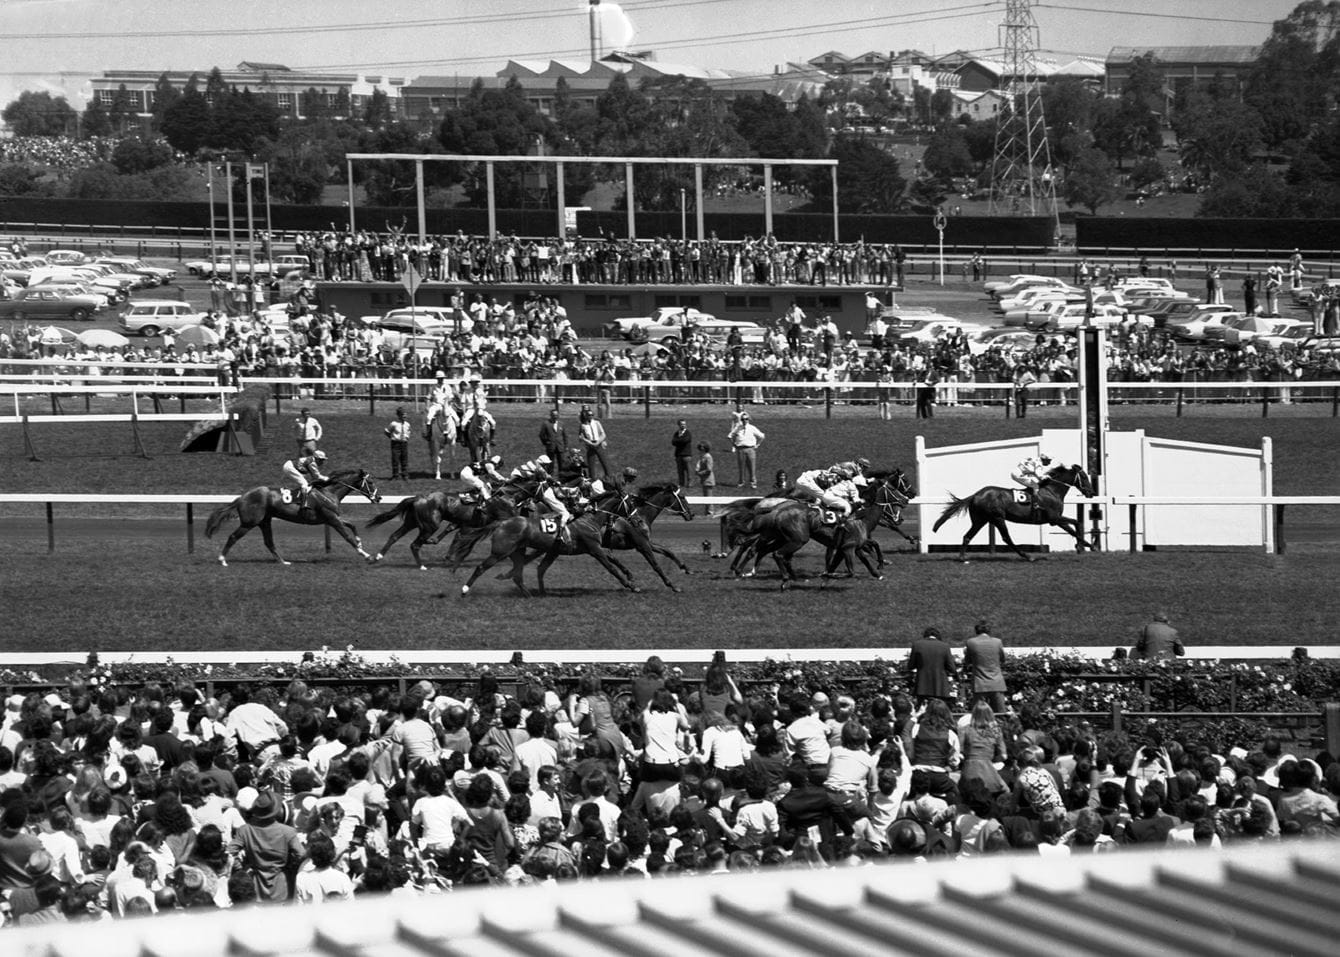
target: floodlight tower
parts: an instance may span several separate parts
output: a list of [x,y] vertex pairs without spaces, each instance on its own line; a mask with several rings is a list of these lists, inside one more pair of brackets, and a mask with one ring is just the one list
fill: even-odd
[[1059,229],[1055,182],[1037,73],[1037,53],[1039,46],[1039,30],[1032,10],[1035,0],[1006,0],[1006,19],[999,32],[1003,54],[1003,69],[1000,89],[1003,99],[998,115],[991,174],[990,210],[993,214],[1044,215],[1051,217]]

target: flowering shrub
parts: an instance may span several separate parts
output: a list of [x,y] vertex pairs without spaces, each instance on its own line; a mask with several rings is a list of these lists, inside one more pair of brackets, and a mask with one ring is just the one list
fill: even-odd
[[[1254,662],[1108,660],[1100,662],[1074,655],[1033,654],[1009,656],[1005,668],[1007,697],[1016,711],[1029,706],[1046,716],[1079,712],[1108,713],[1115,704],[1126,712],[1242,712],[1319,713],[1324,702],[1340,697],[1340,661],[1297,658]],[[324,646],[291,663],[208,665],[168,660],[160,663],[104,663],[92,652],[83,668],[68,675],[45,669],[0,671],[0,684],[18,688],[42,687],[78,680],[94,692],[111,684],[128,685],[250,681],[259,684],[285,684],[296,679],[326,683],[340,679],[353,684],[422,679],[468,683],[489,672],[503,685],[537,684],[566,690],[588,670],[615,684],[640,674],[642,663],[526,663],[518,654],[510,662],[449,665],[409,664],[394,659],[370,661],[350,644],[339,652]],[[732,664],[730,669],[744,694],[843,693],[865,701],[878,694],[911,693],[905,660],[829,661],[792,659]],[[675,668],[690,684],[702,678],[703,664]]]

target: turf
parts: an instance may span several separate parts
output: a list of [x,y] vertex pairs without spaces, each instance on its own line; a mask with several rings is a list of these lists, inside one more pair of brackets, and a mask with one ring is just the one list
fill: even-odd
[[[5,649],[55,651],[164,649],[191,650],[307,649],[354,642],[361,649],[495,648],[504,658],[514,650],[597,647],[629,650],[729,646],[763,648],[906,646],[928,624],[938,624],[957,638],[968,637],[972,621],[985,614],[1014,645],[1128,645],[1155,608],[1167,609],[1190,647],[1230,644],[1296,645],[1329,638],[1335,609],[1333,585],[1340,563],[1332,551],[1276,557],[1246,552],[1060,555],[1030,564],[1012,558],[980,556],[964,567],[948,556],[892,555],[886,581],[841,580],[822,588],[816,579],[781,594],[772,568],[757,580],[739,581],[725,577],[724,562],[702,555],[680,536],[673,543],[694,574],[670,573],[686,590],[677,595],[662,587],[635,555],[627,561],[644,592],[627,594],[587,557],[559,559],[548,576],[551,597],[526,599],[490,571],[467,597],[458,593],[465,576],[451,577],[439,567],[423,574],[410,565],[403,544],[383,565],[367,566],[340,541],[328,557],[312,532],[284,527],[276,533],[292,567],[272,564],[257,537],[242,540],[228,569],[217,567],[209,550],[187,557],[180,538],[110,538],[44,555],[25,539],[0,542],[0,604],[7,608]],[[816,573],[821,554],[811,547],[797,560],[801,569]]]

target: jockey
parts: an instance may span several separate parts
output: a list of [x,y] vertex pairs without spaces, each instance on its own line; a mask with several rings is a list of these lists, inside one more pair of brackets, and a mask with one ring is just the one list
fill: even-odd
[[497,454],[484,461],[468,465],[462,468],[459,474],[460,479],[475,490],[481,502],[486,501],[491,497],[491,485],[506,482],[506,477],[497,470],[502,464],[502,457]]
[[802,473],[796,480],[796,491],[819,502],[824,507],[832,510],[845,518],[851,514],[850,495],[855,486],[854,481],[856,470],[854,466],[849,468],[842,464],[838,464],[827,469],[810,470]]
[[545,504],[550,512],[558,518],[558,526],[560,530],[571,521],[572,515],[563,500],[561,485],[549,478],[545,478],[537,490],[537,499]]
[[456,391],[446,379],[445,373],[439,370],[436,374],[436,381],[434,386],[429,392],[426,418],[430,423],[439,409],[446,418],[459,421],[455,406]]
[[462,390],[461,400],[463,412],[461,418],[461,427],[465,429],[476,415],[480,416],[487,421],[492,429],[496,430],[496,421],[487,410],[487,396],[481,380],[476,375],[469,383],[467,388]]
[[545,453],[536,458],[523,463],[512,470],[510,474],[510,481],[525,481],[533,479],[549,478],[553,462],[550,456]]
[[298,494],[297,505],[303,506],[313,481],[325,482],[330,480],[319,468],[328,459],[324,451],[317,450],[287,461],[281,466],[286,479],[298,486]]
[[1049,456],[1041,453],[1036,457],[1030,456],[1018,464],[1011,477],[1029,491],[1030,501],[1032,509],[1036,511],[1040,506],[1037,494],[1039,485],[1046,480],[1052,460]]

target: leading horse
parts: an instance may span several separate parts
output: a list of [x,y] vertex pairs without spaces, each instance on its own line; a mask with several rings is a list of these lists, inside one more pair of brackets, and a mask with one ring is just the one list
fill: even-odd
[[230,516],[236,516],[240,524],[227,539],[218,556],[219,564],[226,567],[228,551],[251,529],[260,526],[266,547],[276,560],[285,565],[291,564],[278,553],[273,539],[272,522],[275,518],[301,525],[325,525],[333,529],[365,558],[369,557],[362,547],[354,526],[340,517],[340,503],[347,494],[356,491],[375,503],[380,501],[380,493],[366,470],[359,469],[333,473],[326,481],[314,483],[304,502],[299,505],[295,492],[287,488],[255,487],[212,513],[206,523],[205,536],[210,539]]
[[1021,557],[1030,562],[1036,560],[1013,542],[1007,527],[1008,522],[1031,525],[1050,525],[1062,528],[1075,538],[1078,552],[1087,546],[1080,523],[1064,514],[1065,499],[1069,489],[1074,488],[1085,498],[1094,495],[1091,477],[1078,465],[1052,467],[1037,489],[1037,508],[1033,507],[1022,490],[996,486],[987,486],[962,499],[951,495],[951,501],[933,527],[935,532],[949,519],[966,512],[971,524],[961,543],[959,561],[966,561],[966,549],[969,542],[984,525],[989,525],[999,533],[1003,541]]

